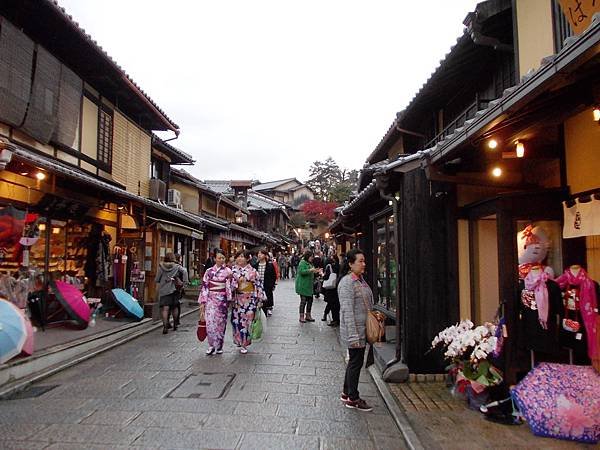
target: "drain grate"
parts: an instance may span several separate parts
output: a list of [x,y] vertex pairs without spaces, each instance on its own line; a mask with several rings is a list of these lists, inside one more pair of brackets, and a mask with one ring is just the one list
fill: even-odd
[[9,399],[14,400],[24,399],[31,398],[35,398],[40,396],[54,389],[60,385],[56,384],[56,385],[32,386],[9,397]]
[[173,391],[169,393],[168,397],[173,398],[191,398],[214,399],[219,399],[225,394],[232,383],[236,375],[232,373],[202,373],[189,375]]

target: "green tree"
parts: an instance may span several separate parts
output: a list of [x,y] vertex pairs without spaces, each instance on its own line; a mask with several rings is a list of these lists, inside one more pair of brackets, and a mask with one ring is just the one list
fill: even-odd
[[324,201],[329,201],[331,196],[331,191],[334,186],[339,183],[342,177],[340,168],[331,156],[324,161],[314,161],[309,170],[309,178],[306,184],[315,192],[317,199]]

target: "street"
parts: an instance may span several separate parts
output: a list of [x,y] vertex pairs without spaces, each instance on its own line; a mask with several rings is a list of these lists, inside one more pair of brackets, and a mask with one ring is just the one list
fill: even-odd
[[195,331],[197,317],[195,313],[184,318],[180,329],[165,335],[157,330],[37,383],[14,399],[0,402],[0,449],[204,448],[251,449],[399,449],[404,447],[403,439],[368,374],[363,368],[360,387],[361,396],[374,406],[374,412],[367,413],[345,408],[339,399],[345,366],[336,331],[320,320],[324,306],[322,299],[314,302],[313,312],[316,322],[303,324],[298,323],[298,298],[294,291],[293,280],[282,280],[275,291],[275,310],[263,340],[250,346],[248,355],[241,355],[232,343],[229,325],[223,356],[205,356],[207,342],[198,343]]

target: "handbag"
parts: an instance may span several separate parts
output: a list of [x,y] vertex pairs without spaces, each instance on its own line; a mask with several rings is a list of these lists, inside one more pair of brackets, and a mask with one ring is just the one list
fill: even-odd
[[197,337],[200,342],[202,342],[206,339],[207,335],[207,332],[206,323],[203,319],[198,321],[197,332]]
[[251,324],[250,331],[251,339],[254,341],[260,340],[262,336],[263,332],[262,320],[261,319],[262,312],[261,310],[257,310],[255,317]]
[[330,270],[328,278],[323,281],[322,288],[327,290],[336,288],[337,275],[333,270],[331,265],[328,265],[329,270]]
[[382,337],[385,335],[384,318],[382,314],[371,309],[370,309],[367,301],[364,294],[361,289],[362,298],[365,304],[366,312],[366,321],[365,325],[366,329],[366,339],[369,344],[374,344],[380,342]]

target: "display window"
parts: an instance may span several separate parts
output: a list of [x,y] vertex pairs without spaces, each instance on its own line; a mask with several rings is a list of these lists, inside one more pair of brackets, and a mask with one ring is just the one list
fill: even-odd
[[395,234],[394,231],[395,221],[393,213],[379,218],[374,221],[376,250],[375,260],[377,288],[377,302],[386,308],[392,311],[396,310],[397,270]]

